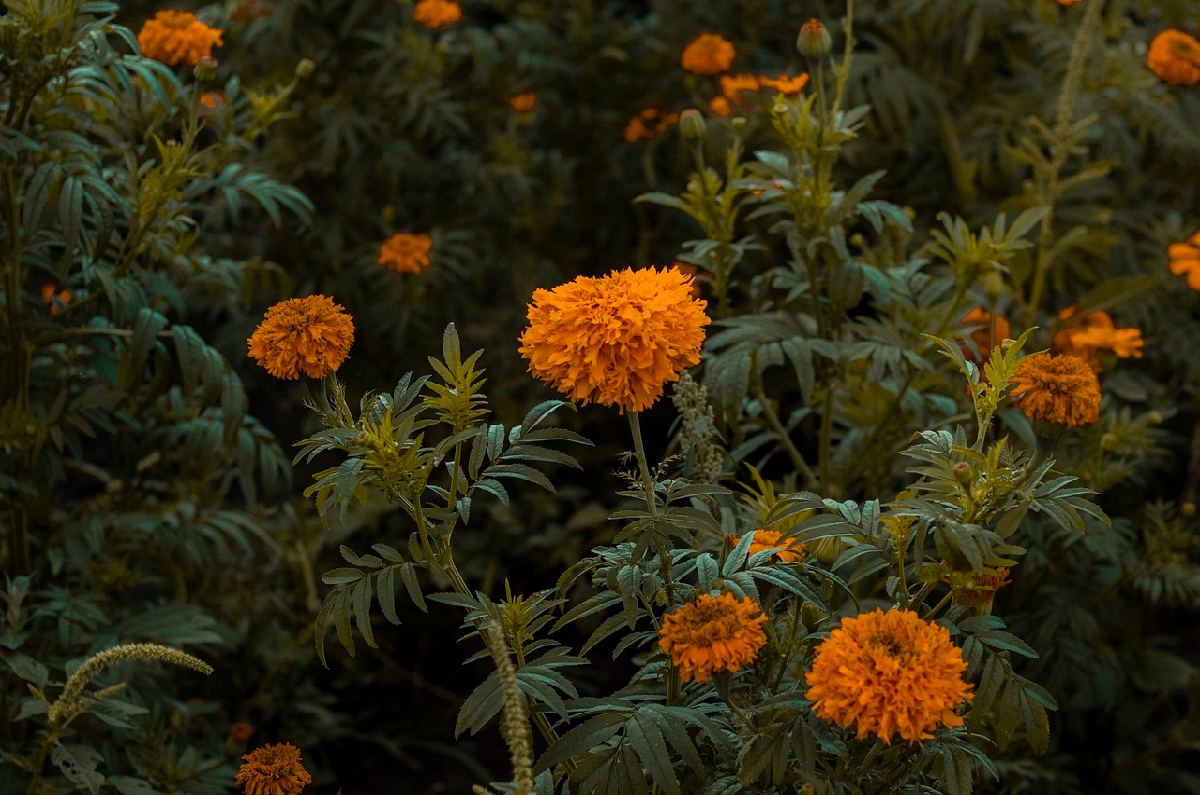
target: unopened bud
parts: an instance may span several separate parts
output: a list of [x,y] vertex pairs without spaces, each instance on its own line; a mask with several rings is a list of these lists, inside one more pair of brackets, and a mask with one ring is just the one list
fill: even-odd
[[1181,513],[1184,518],[1193,518],[1197,512],[1197,507],[1195,502],[1189,501],[1181,504]]
[[306,79],[312,75],[315,69],[315,62],[310,58],[307,57],[300,60],[297,64],[294,70],[295,76],[300,79]]
[[994,300],[1000,296],[1004,291],[1005,287],[1002,275],[996,271],[990,271],[984,275],[982,281],[985,292],[990,299]]
[[961,483],[966,483],[970,481],[972,477],[972,473],[970,465],[965,462],[958,462],[953,467],[953,472],[955,479]]
[[1158,425],[1162,423],[1164,419],[1163,415],[1157,411],[1153,411],[1148,414],[1147,419],[1148,423],[1154,425]]
[[699,111],[695,109],[688,109],[683,111],[680,115],[679,123],[680,129],[684,137],[690,140],[695,140],[702,139],[706,133],[706,123],[703,117]]
[[211,56],[204,56],[198,61],[193,70],[194,78],[201,83],[209,83],[215,80],[217,76],[218,60]]
[[820,20],[813,18],[804,23],[797,38],[796,47],[800,54],[809,59],[816,60],[826,57],[830,53],[832,46],[832,40],[830,32]]
[[1101,438],[1101,447],[1105,450],[1112,450],[1116,448],[1119,440],[1116,434],[1109,432],[1105,432]]

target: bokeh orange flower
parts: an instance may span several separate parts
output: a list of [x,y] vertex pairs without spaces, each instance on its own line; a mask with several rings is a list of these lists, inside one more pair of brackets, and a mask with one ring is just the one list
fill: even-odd
[[1171,244],[1168,248],[1168,262],[1171,273],[1181,276],[1186,276],[1188,286],[1194,290],[1200,290],[1200,230],[1191,236],[1187,241]]
[[171,66],[184,65],[192,68],[203,58],[211,55],[212,49],[222,44],[222,30],[206,25],[190,12],[174,10],[159,10],[153,18],[144,23],[136,38],[143,55]]
[[783,74],[773,78],[765,75],[758,76],[761,86],[772,89],[786,96],[790,97],[799,95],[807,85],[810,79],[808,73],[802,73],[795,77]]
[[711,322],[705,312],[706,302],[691,296],[692,280],[676,268],[621,269],[602,277],[581,276],[552,290],[537,289],[528,308],[528,325],[520,339],[520,352],[529,362],[529,371],[575,401],[619,407],[622,412],[646,410],[662,395],[665,383],[677,381],[681,371],[698,363],[706,326]]
[[950,728],[962,725],[964,720],[954,711],[959,704],[971,698],[970,685],[962,678],[967,666],[960,649],[954,645],[946,628],[924,620],[915,612],[904,610],[876,611],[845,619],[817,648],[811,670],[806,674],[807,694],[817,715],[837,725],[854,729],[859,740],[873,734],[888,745],[896,735],[912,743],[931,738],[938,723]]
[[296,380],[301,374],[314,378],[321,378],[337,370],[348,355],[354,339],[354,323],[343,307],[324,295],[314,295],[290,299],[277,303],[268,309],[262,321],[248,340],[249,355],[277,379]]
[[1086,360],[1094,370],[1102,370],[1099,353],[1106,350],[1119,358],[1142,358],[1144,341],[1138,328],[1116,328],[1111,316],[1101,310],[1094,310],[1080,314],[1078,306],[1072,305],[1060,311],[1058,317],[1061,328],[1054,336],[1054,347],[1057,352],[1077,356]]
[[969,336],[974,343],[980,358],[976,359],[974,351],[963,345],[963,355],[979,364],[988,359],[993,348],[1005,340],[1012,339],[1012,331],[1010,321],[1002,315],[995,315],[977,306],[960,319],[959,324],[971,329]]
[[235,782],[244,787],[245,795],[299,795],[312,780],[302,761],[300,749],[290,743],[264,745],[243,756],[243,763],[235,777]]
[[665,112],[652,108],[644,108],[629,119],[624,129],[623,136],[626,143],[632,144],[642,140],[652,140],[664,134],[673,126],[678,123],[679,114],[675,112]]
[[432,238],[426,233],[394,233],[381,244],[377,258],[378,264],[388,270],[399,273],[418,274],[428,267],[431,263]]
[[253,727],[248,722],[239,721],[233,723],[230,728],[230,738],[235,742],[241,744],[247,743],[253,735]]
[[1057,0],[1058,4],[1065,7],[1081,3],[1085,0]]
[[221,92],[215,91],[207,91],[200,96],[199,100],[200,116],[206,119],[213,119],[223,109],[225,102],[225,97]]
[[1030,418],[1071,428],[1076,426],[1098,422],[1100,416],[1101,390],[1096,374],[1088,363],[1078,356],[1041,353],[1023,358],[1012,379],[1012,395],[1021,411]]
[[1200,41],[1184,31],[1176,29],[1166,29],[1157,34],[1150,43],[1147,54],[1147,66],[1155,75],[1168,84],[1176,86],[1190,86],[1200,82]]
[[56,293],[56,289],[54,285],[50,283],[42,284],[40,291],[41,301],[50,307],[50,314],[52,317],[57,316],[62,308],[69,304],[73,297],[73,293],[69,289],[64,289]]
[[711,76],[725,71],[731,66],[736,54],[735,47],[720,34],[704,33],[695,38],[683,49],[681,63],[684,70],[700,76]]
[[796,541],[792,538],[785,538],[780,531],[763,528],[757,528],[750,545],[747,557],[771,549],[777,549],[774,558],[784,563],[790,563],[803,561],[805,545]]
[[452,25],[461,19],[462,15],[461,5],[453,0],[418,0],[413,9],[413,19],[419,24],[430,29],[439,29]]
[[537,94],[533,92],[521,92],[510,96],[508,101],[511,108],[518,113],[530,113],[536,108],[537,100]]
[[772,89],[787,96],[797,96],[808,83],[809,77],[806,72],[795,78],[784,74],[777,77],[747,73],[738,73],[720,76],[720,94],[710,100],[710,110],[717,116],[728,116],[735,107],[744,106],[746,93],[757,93],[764,89]]
[[659,646],[668,654],[684,681],[707,682],[715,672],[735,672],[751,664],[766,641],[763,625],[767,620],[756,601],[745,595],[740,601],[728,592],[716,596],[702,594],[694,601],[664,616],[659,635]]

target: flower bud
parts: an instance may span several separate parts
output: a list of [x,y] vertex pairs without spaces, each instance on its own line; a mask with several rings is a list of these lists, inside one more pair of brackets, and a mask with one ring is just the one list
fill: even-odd
[[218,61],[211,56],[203,56],[197,63],[193,70],[194,78],[201,83],[209,83],[215,80],[217,76]]
[[809,59],[816,60],[826,57],[830,53],[832,46],[832,40],[830,32],[820,20],[812,18],[803,25],[796,41],[796,47],[800,54]]
[[1154,425],[1158,425],[1162,423],[1164,419],[1163,415],[1157,411],[1153,411],[1148,414],[1147,419],[1148,423]]
[[970,465],[965,462],[958,462],[953,467],[953,473],[956,480],[961,483],[968,483],[972,478],[972,473]]
[[1181,513],[1184,518],[1193,518],[1197,512],[1197,507],[1195,502],[1189,501],[1181,504]]
[[690,140],[695,140],[702,139],[706,133],[706,123],[703,117],[699,111],[692,108],[683,111],[680,115],[679,123],[680,129],[684,137]]
[[306,79],[311,76],[315,69],[315,62],[310,58],[305,57],[298,62],[294,70],[295,76],[301,80]]
[[994,302],[1004,291],[1005,287],[1002,275],[997,271],[990,271],[984,275],[982,281],[985,292],[990,299]]

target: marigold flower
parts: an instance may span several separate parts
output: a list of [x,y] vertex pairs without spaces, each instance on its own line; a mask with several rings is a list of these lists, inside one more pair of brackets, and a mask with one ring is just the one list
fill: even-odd
[[299,795],[312,780],[302,761],[300,749],[290,743],[264,745],[243,756],[244,761],[235,778],[236,783],[244,786],[245,795]]
[[1188,286],[1194,290],[1200,290],[1200,232],[1196,232],[1190,239],[1184,242],[1171,244],[1168,248],[1169,269],[1173,274],[1182,276],[1186,274]]
[[343,307],[324,294],[285,300],[270,307],[259,325],[248,340],[249,355],[277,379],[296,380],[301,374],[318,379],[337,370],[348,354],[354,339],[354,323]]
[[1012,380],[1012,393],[1020,410],[1032,419],[1063,425],[1068,428],[1098,422],[1101,399],[1100,385],[1095,373],[1085,360],[1076,356],[1041,353],[1029,356],[1022,360]]
[[431,264],[430,254],[433,243],[432,238],[426,233],[395,233],[381,244],[377,259],[378,264],[388,270],[400,273],[417,274],[421,272]]
[[997,567],[990,573],[978,573],[972,572],[954,573],[942,579],[951,585],[952,599],[956,604],[980,607],[990,604],[999,590],[1011,584],[1010,571],[1007,567]]
[[[1002,315],[994,315],[980,307],[975,307],[959,320],[960,325],[971,328],[970,337],[978,351],[980,357],[979,361],[987,361],[994,346],[1005,340],[1012,339],[1012,331],[1010,321]],[[975,362],[974,352],[963,345],[963,355]]]
[[719,34],[705,33],[695,38],[683,49],[681,63],[684,70],[700,76],[711,76],[725,71],[731,66],[736,53],[733,44]]
[[807,72],[794,77],[784,74],[773,78],[765,75],[759,75],[758,80],[762,87],[773,89],[779,93],[789,97],[799,95],[807,85],[810,79]]
[[192,68],[203,58],[211,55],[213,47],[222,45],[222,31],[207,25],[190,12],[171,10],[161,10],[151,19],[145,22],[138,34],[137,40],[143,55],[171,66],[184,65]]
[[225,97],[221,92],[215,91],[208,91],[201,95],[199,99],[200,116],[206,119],[212,119],[221,111],[225,103]]
[[698,363],[705,327],[711,322],[704,311],[707,302],[691,297],[692,279],[674,268],[613,271],[602,278],[581,276],[552,290],[536,289],[528,309],[529,324],[520,339],[520,353],[529,360],[529,371],[576,401],[619,407],[622,412],[647,410],[663,393],[664,383],[676,381],[681,371]]
[[73,293],[70,290],[64,289],[56,293],[54,284],[47,283],[42,285],[40,292],[41,301],[50,306],[50,314],[52,317],[57,316],[62,308],[69,304],[73,297]]
[[1139,328],[1116,328],[1111,316],[1101,310],[1093,310],[1080,315],[1078,306],[1072,305],[1058,312],[1058,319],[1064,326],[1054,336],[1055,351],[1084,358],[1094,370],[1099,371],[1102,367],[1098,353],[1107,350],[1119,358],[1142,358],[1144,342]]
[[413,19],[419,24],[430,29],[438,29],[452,25],[461,19],[462,15],[461,6],[453,0],[418,0],[413,9]]
[[623,135],[625,141],[631,144],[643,140],[652,140],[666,133],[679,119],[679,114],[674,112],[664,112],[651,108],[644,108],[628,120]]
[[873,734],[889,745],[895,735],[914,743],[930,738],[939,723],[949,728],[963,725],[963,719],[955,713],[956,706],[971,698],[970,685],[961,678],[967,666],[960,649],[953,644],[946,628],[924,620],[915,612],[904,610],[876,611],[846,619],[817,647],[811,671],[806,674],[807,694],[818,716],[845,728],[854,728],[859,740]]
[[535,109],[537,102],[537,95],[533,92],[522,92],[510,96],[508,101],[511,108],[518,113],[527,113],[531,112]]
[[1190,86],[1200,82],[1200,42],[1186,32],[1176,29],[1165,29],[1155,36],[1150,43],[1147,54],[1147,66],[1155,75],[1168,84],[1176,86]]
[[788,538],[784,538],[780,531],[763,528],[757,528],[749,548],[748,556],[770,549],[778,549],[773,557],[784,563],[800,562],[804,556],[805,545]]
[[710,100],[710,109],[713,114],[717,116],[724,117],[729,116],[732,112],[732,106],[728,98],[722,95],[718,95]]
[[767,619],[755,601],[746,595],[739,601],[727,591],[718,596],[703,593],[694,601],[666,615],[659,632],[659,645],[680,672],[682,681],[707,682],[715,672],[735,672],[752,663],[767,639],[763,627]]
[[760,80],[757,75],[746,73],[737,73],[739,74],[722,75],[719,80],[722,94],[735,104],[740,104],[743,92],[757,92],[760,87]]

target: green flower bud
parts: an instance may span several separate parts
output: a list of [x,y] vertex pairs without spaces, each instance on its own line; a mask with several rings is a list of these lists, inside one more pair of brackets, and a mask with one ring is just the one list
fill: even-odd
[[215,80],[217,76],[218,61],[211,56],[205,56],[199,60],[194,68],[193,73],[196,80],[200,83],[209,83]]
[[796,41],[796,47],[800,54],[809,59],[816,60],[826,57],[830,53],[832,46],[832,40],[830,32],[820,20],[812,18],[803,25]]
[[695,109],[686,109],[680,115],[679,126],[684,137],[690,140],[695,140],[702,139],[706,133],[706,123],[703,117],[699,111]]
[[295,76],[300,79],[306,79],[311,76],[315,69],[315,62],[311,59],[306,57],[300,60],[297,64],[294,71]]

